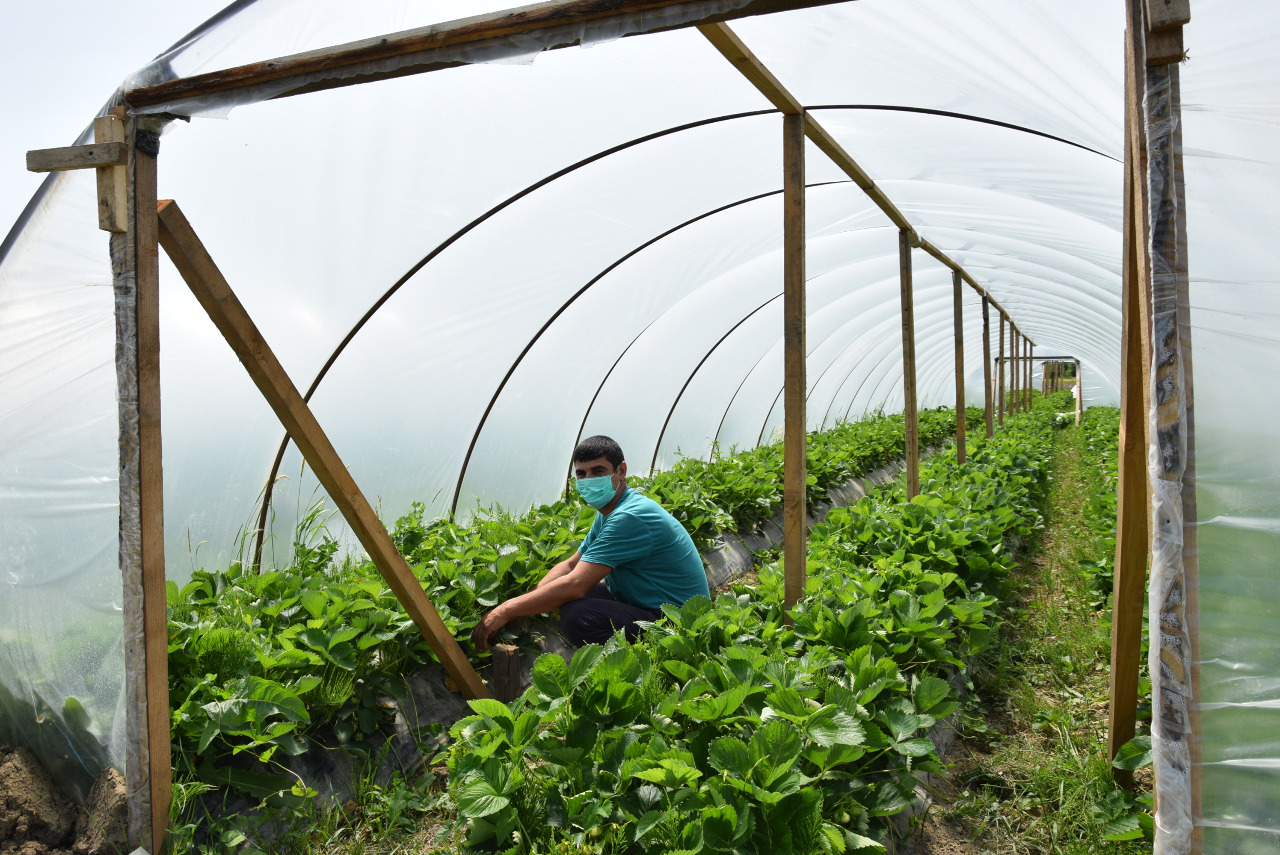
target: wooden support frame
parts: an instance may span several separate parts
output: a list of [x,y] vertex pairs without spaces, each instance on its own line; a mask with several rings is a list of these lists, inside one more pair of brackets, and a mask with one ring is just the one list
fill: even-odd
[[998,364],[997,391],[997,419],[999,426],[1003,427],[1005,421],[1006,409],[1005,349],[1005,332],[1006,318],[1003,312],[999,315],[999,347],[997,360]]
[[805,132],[803,114],[783,115],[784,243],[783,285],[784,359],[784,603],[788,610],[804,596],[807,570],[807,415],[805,255]]
[[994,412],[992,367],[991,356],[991,338],[989,312],[989,298],[983,294],[982,302],[983,350],[984,406],[984,419],[987,439],[994,436]]
[[[1150,342],[1144,305],[1150,288],[1146,263],[1145,146],[1143,140],[1141,104],[1144,88],[1139,70],[1141,45],[1134,37],[1133,17],[1126,35],[1126,87],[1122,302],[1121,391],[1118,449],[1116,549],[1113,580],[1113,609],[1108,724],[1108,755],[1111,759],[1135,733],[1141,650],[1141,631],[1149,547],[1149,488],[1147,468],[1147,403],[1145,390],[1149,387],[1149,363],[1144,342]],[[1132,773],[1115,769],[1114,776],[1122,786],[1133,787]]]
[[[803,115],[805,135],[844,172],[899,229],[913,230],[909,221],[870,176],[800,102],[753,53],[726,23],[698,24],[699,30],[717,50],[784,115]],[[990,299],[987,293],[964,268],[935,246],[915,235],[913,239],[915,244],[954,271],[977,292]],[[992,303],[1003,313],[1003,309],[992,299]]]
[[1082,369],[1082,364],[1078,359],[1075,364],[1076,366],[1076,387],[1077,391],[1076,398],[1076,425],[1079,426],[1082,422],[1084,406],[1084,395]]
[[128,147],[124,141],[106,142],[49,149],[31,150],[26,153],[26,170],[32,172],[41,173],[113,166],[127,167]]
[[[128,199],[129,173],[124,166],[103,164],[96,169],[99,224],[99,228],[111,232],[122,232],[126,230],[128,215]],[[108,147],[121,143],[125,140],[125,112],[123,107],[111,108],[107,115],[95,118],[93,125],[96,142]]]
[[1017,329],[1011,325],[1010,338],[1010,376],[1009,409],[1011,415],[1017,414],[1019,410],[1020,399],[1021,357],[1020,336]]
[[487,689],[442,620],[310,410],[177,205],[169,200],[158,204],[160,242],[193,293],[236,354],[353,531],[446,670],[468,699],[489,697]]
[[953,271],[953,302],[956,386],[956,412],[957,426],[956,431],[957,453],[957,461],[962,464],[966,461],[965,370],[962,294],[962,279],[959,271]]
[[[235,93],[269,85],[271,92],[259,97],[279,98],[438,70],[464,64],[465,60],[453,49],[476,50],[520,35],[546,51],[580,44],[584,30],[628,27],[623,35],[635,35],[833,3],[839,0],[749,0],[728,10],[722,3],[675,0],[556,0],[423,27],[132,89],[124,92],[124,101],[132,108],[159,108],[187,100],[222,95],[234,98]],[[665,9],[681,6],[673,15],[664,16]]]
[[1024,412],[1030,411],[1034,403],[1033,390],[1033,381],[1034,373],[1033,369],[1034,357],[1034,346],[1029,340],[1024,337],[1024,341],[1026,353],[1026,360],[1024,364],[1025,375],[1024,382],[1024,401],[1023,408]]
[[919,494],[919,453],[914,316],[911,254],[914,234],[908,229],[899,229],[900,280],[900,300],[902,321],[904,405],[907,494],[908,501]]
[[164,545],[160,383],[159,272],[155,210],[157,189],[158,124],[142,120],[125,121],[120,113],[114,117],[127,148],[125,205],[112,213],[122,219],[110,238],[115,302],[117,394],[120,428],[120,511],[119,561],[122,578],[125,659],[126,731],[126,788],[128,795],[128,835],[130,846],[161,852],[168,824],[172,782],[170,716],[168,685],[168,634]]

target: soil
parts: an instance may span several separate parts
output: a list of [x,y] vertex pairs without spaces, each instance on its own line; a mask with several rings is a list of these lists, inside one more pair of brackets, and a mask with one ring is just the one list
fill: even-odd
[[127,805],[123,778],[114,769],[106,768],[90,792],[88,806],[81,806],[64,794],[29,750],[0,746],[0,855],[113,855],[126,852]]

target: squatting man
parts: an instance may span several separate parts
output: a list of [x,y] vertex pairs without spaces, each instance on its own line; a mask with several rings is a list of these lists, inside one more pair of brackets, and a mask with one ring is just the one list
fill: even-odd
[[620,628],[631,642],[639,635],[638,622],[658,620],[663,603],[682,605],[693,596],[710,594],[702,561],[687,531],[658,503],[626,486],[627,465],[620,446],[608,436],[594,436],[582,441],[574,450],[573,461],[577,489],[583,500],[598,511],[589,532],[574,555],[554,566],[532,591],[505,601],[484,615],[471,634],[479,650],[487,650],[490,639],[504,626],[523,617],[560,610],[562,624],[569,641],[575,645],[605,642]]

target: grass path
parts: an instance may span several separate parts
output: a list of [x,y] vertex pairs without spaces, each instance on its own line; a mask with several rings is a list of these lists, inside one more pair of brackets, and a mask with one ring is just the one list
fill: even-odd
[[978,700],[956,760],[949,803],[939,811],[956,835],[968,841],[962,851],[976,853],[1150,853],[1150,844],[1142,841],[1115,843],[1105,841],[1104,823],[1132,801],[1112,785],[1106,755],[1110,623],[1108,611],[1095,609],[1096,596],[1079,562],[1104,555],[1110,545],[1089,527],[1086,512],[1090,497],[1099,486],[1082,429],[1071,427],[1058,433],[1052,486],[1043,533],[1016,575],[1013,593],[998,642],[981,657],[973,675]]

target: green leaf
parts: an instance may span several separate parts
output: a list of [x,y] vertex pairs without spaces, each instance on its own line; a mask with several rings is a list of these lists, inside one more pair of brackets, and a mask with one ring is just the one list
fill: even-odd
[[527,744],[538,731],[541,719],[535,712],[526,711],[516,720],[511,742],[516,748],[520,748]]
[[1121,746],[1112,762],[1114,768],[1131,771],[1148,766],[1152,764],[1152,748],[1150,735],[1142,735],[1133,738]]
[[655,767],[637,772],[633,777],[652,782],[668,789],[678,789],[692,783],[701,777],[701,772],[676,759],[666,758],[659,761]]
[[487,816],[505,808],[511,801],[502,795],[485,779],[470,780],[457,791],[456,800],[459,813],[466,818],[477,818]]
[[802,746],[800,737],[793,724],[783,719],[774,719],[761,726],[752,737],[748,747],[752,763],[758,772],[757,781],[764,786],[768,786],[789,771],[800,754]]
[[678,680],[682,682],[687,682],[700,674],[697,668],[683,661],[676,659],[663,661],[662,667],[674,676]]
[[708,848],[719,851],[731,850],[733,846],[737,824],[737,812],[730,804],[718,807],[704,808],[701,815],[703,834],[703,843]]
[[935,748],[934,744],[928,738],[912,738],[895,743],[894,747],[898,752],[907,756],[918,757],[926,756],[933,752]]
[[636,827],[634,840],[638,842],[642,837],[659,824],[663,817],[663,812],[656,810],[649,810],[640,817],[636,822]]
[[1113,819],[1105,823],[1103,831],[1105,840],[1113,842],[1141,839],[1144,835],[1137,815],[1132,814]]
[[944,681],[935,677],[926,677],[918,683],[915,688],[913,697],[917,712],[930,712],[949,697],[951,690],[950,686]]
[[567,697],[572,689],[568,668],[561,657],[556,654],[545,654],[537,659],[531,673],[531,681],[534,687],[541,693],[552,699]]
[[718,771],[729,772],[745,780],[749,778],[752,762],[747,746],[739,739],[732,737],[722,737],[711,743],[708,753],[709,764]]
[[603,654],[603,650],[598,644],[588,644],[578,650],[573,657],[567,673],[570,686],[576,687],[587,678],[600,660]]
[[325,607],[328,602],[328,597],[324,592],[314,589],[306,589],[301,596],[301,603],[304,609],[310,614],[312,618],[318,618],[322,616]]
[[514,722],[514,717],[506,704],[491,698],[484,698],[467,701],[469,705],[476,713],[498,721]]

